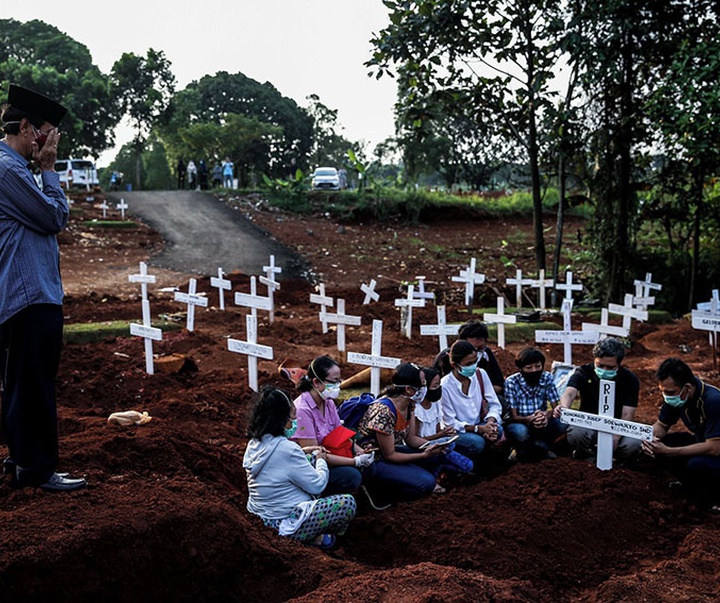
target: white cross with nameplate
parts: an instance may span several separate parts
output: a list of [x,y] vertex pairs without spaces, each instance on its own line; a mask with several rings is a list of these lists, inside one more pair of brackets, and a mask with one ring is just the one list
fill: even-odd
[[[414,299],[429,300],[435,299],[435,295],[434,292],[425,292],[425,276],[416,276],[418,283],[418,288],[413,294]],[[423,302],[423,307],[425,307]]]
[[[633,302],[642,310],[646,310],[648,305],[653,305],[656,299],[650,295],[651,291],[654,290],[658,291],[662,290],[662,285],[657,283],[652,283],[652,273],[647,272],[644,280],[634,280],[635,292],[635,296],[637,299]],[[653,300],[648,302],[643,302],[644,299]]]
[[230,291],[232,286],[231,281],[223,278],[225,274],[220,266],[218,269],[218,277],[211,277],[210,282],[211,286],[218,289],[219,299],[219,304],[220,310],[225,310],[225,302],[224,291]]
[[247,355],[248,359],[248,376],[249,386],[253,391],[258,392],[258,358],[269,360],[273,360],[273,347],[257,344],[257,317],[250,314],[246,315],[247,340],[244,341],[228,338],[228,351]]
[[109,209],[109,205],[108,205],[106,200],[102,200],[104,201],[100,204],[100,208],[102,209],[103,215],[103,219],[107,219],[107,210]]
[[275,275],[282,273],[282,268],[275,266],[275,255],[270,255],[269,265],[263,266],[263,271],[265,272],[265,276],[259,276],[259,282],[268,287],[268,297],[270,301],[269,319],[270,323],[274,323],[274,291],[281,288],[280,283],[275,280]]
[[237,305],[250,308],[251,310],[250,314],[257,318],[257,309],[271,311],[273,300],[269,297],[265,297],[257,295],[257,284],[256,277],[252,276],[250,279],[250,294],[236,292],[234,298],[234,303]]
[[204,293],[198,294],[196,292],[197,281],[194,277],[189,280],[189,290],[187,294],[179,291],[174,292],[174,300],[188,305],[186,327],[188,331],[192,332],[194,329],[194,324],[195,306],[207,307],[208,303],[207,297],[204,296]]
[[583,287],[581,283],[573,283],[573,275],[572,271],[566,271],[566,283],[557,283],[554,288],[560,290],[565,290],[565,299],[573,300],[573,291],[582,291]]
[[626,294],[625,296],[624,305],[616,304],[608,304],[608,310],[610,314],[614,314],[621,315],[623,318],[622,326],[630,332],[633,318],[639,321],[644,321],[648,320],[648,312],[645,310],[637,309],[633,307],[633,294]]
[[516,278],[506,278],[506,284],[511,285],[515,285],[516,289],[516,308],[522,308],[522,289],[523,285],[531,285],[534,281],[528,278],[524,279],[522,277],[522,269],[516,269]]
[[546,288],[553,288],[555,285],[554,279],[545,279],[545,270],[540,268],[538,279],[536,280],[531,280],[530,287],[538,289],[539,301],[539,307],[542,311],[546,309]]
[[408,339],[411,339],[412,331],[412,307],[425,307],[425,299],[414,299],[414,285],[410,284],[408,287],[407,297],[394,300],[394,305],[401,308],[401,316],[403,313],[405,319],[404,323],[401,322],[404,327],[405,335]]
[[141,285],[142,300],[147,300],[147,284],[156,282],[156,276],[147,274],[147,264],[144,262],[139,262],[140,274],[132,274],[128,276],[129,282],[140,283]]
[[471,258],[470,264],[468,268],[460,271],[459,276],[454,276],[450,279],[455,282],[465,283],[465,305],[471,307],[473,302],[475,286],[485,282],[485,274],[476,273],[476,258]]
[[339,352],[344,353],[346,349],[345,330],[346,326],[361,326],[361,317],[359,316],[345,315],[345,300],[339,298],[337,301],[337,313],[327,313],[323,316],[327,322],[337,325],[337,346]]
[[129,206],[125,203],[124,199],[121,199],[119,203],[116,206],[117,209],[121,211],[121,215],[123,220],[125,219],[125,210],[129,208]]
[[151,375],[154,374],[154,361],[152,340],[162,341],[162,331],[158,328],[152,327],[151,321],[150,304],[147,299],[143,299],[142,304],[143,324],[131,323],[129,326],[131,335],[144,338],[144,343],[146,366],[146,372]]
[[375,291],[376,283],[375,279],[371,279],[369,285],[361,284],[361,290],[365,295],[363,305],[369,305],[371,301],[379,301],[379,294]]
[[600,324],[588,323],[582,323],[582,331],[597,331],[602,338],[609,336],[625,338],[629,336],[629,329],[622,326],[609,325],[609,312],[607,308],[603,308],[601,311],[601,320]]
[[562,407],[560,420],[569,425],[573,425],[598,432],[596,465],[599,470],[612,470],[613,458],[613,435],[625,436],[630,438],[651,441],[653,437],[653,429],[651,425],[614,418],[615,396],[615,382],[608,380],[600,380],[599,403],[598,414],[587,413]]
[[420,325],[420,332],[421,336],[438,336],[439,340],[440,352],[448,348],[448,335],[457,335],[461,325],[460,323],[446,324],[446,309],[445,305],[437,305],[437,324],[433,325]]
[[571,331],[571,312],[573,304],[572,299],[565,299],[562,304],[563,320],[563,330],[535,330],[535,342],[563,344],[565,364],[572,365],[572,344],[593,345],[599,340],[599,333],[595,331]]
[[371,367],[371,392],[377,397],[380,392],[380,368],[386,368],[395,369],[401,362],[400,358],[390,357],[385,357],[381,355],[383,320],[373,320],[372,335],[371,354],[365,354],[353,352],[348,352],[347,357],[347,362]]
[[484,313],[483,316],[484,321],[488,323],[497,325],[498,337],[498,347],[504,349],[505,349],[505,324],[515,324],[518,318],[514,315],[509,315],[504,313],[504,297],[498,295],[497,300],[497,313]]
[[718,339],[717,335],[720,330],[720,295],[716,288],[712,293],[712,298],[710,302],[701,303],[697,305],[697,309],[691,311],[691,317],[692,327],[697,330],[709,331],[709,341],[713,354],[713,368],[717,369],[717,349]]
[[319,304],[320,306],[320,311],[319,316],[322,326],[322,331],[324,334],[328,332],[328,322],[326,318],[327,308],[329,307],[333,307],[334,303],[334,299],[332,297],[326,296],[324,282],[317,286],[318,292],[317,294],[310,294],[310,303]]

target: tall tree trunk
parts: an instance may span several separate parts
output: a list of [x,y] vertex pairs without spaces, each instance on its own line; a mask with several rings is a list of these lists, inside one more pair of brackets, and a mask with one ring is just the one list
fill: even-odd
[[531,112],[529,122],[529,157],[531,173],[533,204],[533,213],[535,244],[535,251],[536,267],[538,270],[546,268],[546,258],[545,245],[544,241],[541,186],[539,166],[539,152],[537,140],[537,133],[535,115]]
[[700,243],[700,232],[703,204],[703,171],[700,167],[693,171],[693,196],[695,203],[695,209],[693,225],[693,244],[688,305],[688,312],[694,307],[695,300],[697,293],[697,280],[699,275]]
[[[558,163],[559,201],[557,212],[556,231],[556,240],[553,261],[553,280],[557,283],[559,278],[560,262],[562,247],[562,243],[564,228],[564,209],[566,201],[566,172],[564,155],[561,148]],[[552,293],[552,307],[557,306],[557,290],[553,288]]]

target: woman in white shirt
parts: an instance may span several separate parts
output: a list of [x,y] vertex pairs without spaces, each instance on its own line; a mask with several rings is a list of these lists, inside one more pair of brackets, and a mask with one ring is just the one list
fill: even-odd
[[489,442],[491,446],[504,439],[501,424],[502,408],[488,375],[484,370],[477,367],[478,362],[477,351],[472,344],[464,340],[457,340],[450,349],[450,360],[452,371],[441,380],[442,388],[442,404],[444,423],[456,429],[459,435],[455,450],[475,460],[479,458],[488,447]]

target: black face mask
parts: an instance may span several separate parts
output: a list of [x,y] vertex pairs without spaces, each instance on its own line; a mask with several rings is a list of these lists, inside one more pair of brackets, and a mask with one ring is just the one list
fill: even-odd
[[536,386],[539,382],[543,371],[539,371],[525,372],[523,370],[522,374],[524,379],[528,385],[532,386]]
[[442,386],[437,387],[439,388],[433,389],[428,389],[426,395],[426,399],[432,402],[437,402],[442,396]]

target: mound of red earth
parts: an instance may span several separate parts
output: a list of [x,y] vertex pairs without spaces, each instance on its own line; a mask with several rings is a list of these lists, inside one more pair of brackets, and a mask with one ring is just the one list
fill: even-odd
[[[58,382],[62,469],[87,476],[89,488],[72,494],[48,494],[36,489],[11,490],[6,481],[0,487],[0,587],[3,601],[141,601],[464,602],[610,601],[715,602],[720,598],[720,523],[666,487],[670,478],[648,462],[603,473],[588,463],[560,455],[559,459],[513,465],[473,484],[377,513],[359,497],[359,514],[335,552],[325,553],[278,536],[245,510],[247,493],[241,459],[247,440],[244,434],[254,394],[248,389],[247,360],[227,350],[227,337],[245,338],[245,311],[235,306],[219,312],[216,294],[204,277],[197,288],[208,293],[211,308],[196,311],[195,332],[169,331],[155,347],[156,354],[187,357],[174,371],[146,375],[142,340],[120,337],[64,347]],[[139,256],[135,246],[142,240],[155,250],[156,236],[140,225],[102,247],[106,266],[117,262],[113,283],[106,271],[101,288],[67,279],[88,264],[88,252],[76,243],[80,228],[65,236],[62,258],[69,295],[64,309],[68,323],[141,318],[137,291],[124,283]],[[315,305],[309,303],[311,284],[285,280],[276,296],[276,317],[272,325],[261,311],[258,342],[274,347],[274,361],[259,361],[260,383],[292,388],[276,371],[280,361],[303,367],[317,354],[337,355],[335,331],[323,334]],[[705,337],[681,319],[671,324],[639,326],[625,362],[642,380],[639,421],[653,422],[660,402],[652,372],[666,355],[681,354],[701,377],[717,383]],[[369,352],[372,319],[384,320],[383,354],[428,364],[438,349],[437,338],[419,336],[417,325],[411,341],[402,336],[394,298],[399,297],[396,282],[380,281],[381,302],[363,307],[359,286],[327,280],[327,294],[347,300],[347,313],[363,316],[362,326],[347,328],[348,350]],[[107,425],[109,413],[133,409],[147,412],[154,418],[146,425],[128,428]],[[182,310],[169,293],[151,293],[152,315],[174,315]],[[505,373],[513,372],[513,354],[526,342],[518,342],[497,353]],[[435,307],[415,310],[414,325],[435,323]],[[248,276],[231,275],[234,291],[248,291]],[[320,216],[311,226],[315,232],[339,227]],[[448,310],[448,321],[461,322],[470,316],[461,308]],[[165,274],[167,280],[187,291],[187,277]],[[573,349],[575,363],[590,361],[589,349]],[[378,273],[378,264],[365,259],[366,281]],[[550,361],[563,357],[560,346],[544,347]],[[287,237],[297,226],[287,215],[280,223]],[[359,270],[355,261],[338,255],[333,262]],[[342,362],[344,377],[362,368]],[[455,285],[438,291],[451,299]],[[117,235],[91,233],[102,241]],[[403,250],[403,243],[399,235],[393,246]]]

